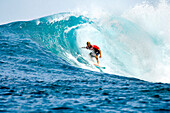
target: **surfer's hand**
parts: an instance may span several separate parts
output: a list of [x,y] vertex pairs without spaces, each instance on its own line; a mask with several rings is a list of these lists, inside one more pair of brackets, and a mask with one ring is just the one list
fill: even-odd
[[100,54],[99,58],[103,57],[101,56]]

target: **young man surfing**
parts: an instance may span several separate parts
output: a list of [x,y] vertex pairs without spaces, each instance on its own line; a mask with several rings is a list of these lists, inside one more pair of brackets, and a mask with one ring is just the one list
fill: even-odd
[[81,47],[83,48],[90,49],[88,50],[92,50],[94,51],[89,53],[89,54],[91,58],[94,57],[95,57],[98,65],[99,65],[98,55],[100,54],[99,58],[103,57],[101,55],[101,51],[99,47],[95,45],[91,45],[90,42],[87,42],[87,46],[85,47]]

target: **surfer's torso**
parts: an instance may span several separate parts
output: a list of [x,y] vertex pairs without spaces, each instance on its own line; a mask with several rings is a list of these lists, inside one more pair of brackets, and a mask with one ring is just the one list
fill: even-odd
[[99,47],[95,45],[91,45],[90,47],[86,47],[87,49],[92,50],[96,53],[99,53],[99,49],[101,49]]

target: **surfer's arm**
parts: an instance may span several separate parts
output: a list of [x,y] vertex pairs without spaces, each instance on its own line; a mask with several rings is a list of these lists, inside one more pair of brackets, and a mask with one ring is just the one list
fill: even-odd
[[99,48],[98,50],[100,54],[99,58],[101,58],[101,50]]
[[80,47],[82,48],[86,48],[87,50],[87,47]]

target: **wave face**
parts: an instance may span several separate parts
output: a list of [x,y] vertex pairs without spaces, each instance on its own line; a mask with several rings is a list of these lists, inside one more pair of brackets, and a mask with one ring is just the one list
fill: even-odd
[[79,15],[68,13],[63,13],[30,21],[22,22],[16,22],[1,26],[2,31],[7,28],[6,32],[1,32],[2,36],[5,33],[5,35],[16,35],[17,37],[28,38],[40,45],[44,47],[73,66],[96,71],[100,71],[94,67],[91,62],[88,55],[90,51],[80,49],[80,47],[85,46],[87,41],[89,41],[93,44],[98,45],[102,51],[102,59],[100,59],[100,65],[106,66],[106,69],[101,71],[108,73],[117,74],[122,76],[126,76],[133,77],[149,81],[156,82],[168,82],[166,78],[168,77],[169,60],[169,48],[165,48],[169,45],[164,43],[165,40],[160,35],[151,33],[146,30],[142,27],[134,22],[127,20],[128,14],[125,15],[125,17],[114,17],[114,16],[92,20],[86,17]]
[[[29,21],[20,21],[7,24],[0,26],[0,100],[2,101],[0,109],[1,112],[33,111],[44,112],[42,111],[75,112],[126,112],[130,111],[139,112],[169,111],[169,106],[170,85],[165,83],[169,83],[170,52],[169,39],[169,21],[166,20],[170,18],[167,14],[170,12],[169,7],[164,1],[156,8],[153,7],[146,4],[138,5],[126,12],[121,16],[114,16],[110,14],[99,15],[94,18],[88,15],[84,15],[72,13],[61,13],[33,20]],[[87,41],[99,46],[102,52],[102,59],[100,59],[100,65],[104,66],[107,68],[100,70],[94,66],[88,55],[90,51],[79,48],[86,46]],[[153,82],[163,82],[161,83],[151,83]],[[156,18],[158,14],[160,18]],[[163,17],[164,21],[160,21]],[[164,13],[159,13],[163,10]]]

